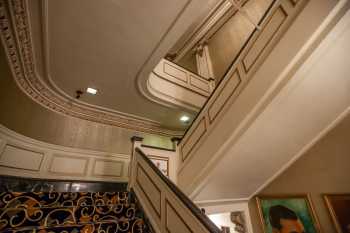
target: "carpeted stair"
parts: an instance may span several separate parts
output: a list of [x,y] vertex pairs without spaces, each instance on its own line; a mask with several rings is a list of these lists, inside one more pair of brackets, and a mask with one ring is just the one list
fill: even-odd
[[136,198],[129,192],[43,192],[2,192],[0,195],[0,232],[38,232],[42,233],[47,232],[87,233],[98,232],[108,233],[115,232],[133,233],[150,232],[145,222],[143,213],[138,206]]

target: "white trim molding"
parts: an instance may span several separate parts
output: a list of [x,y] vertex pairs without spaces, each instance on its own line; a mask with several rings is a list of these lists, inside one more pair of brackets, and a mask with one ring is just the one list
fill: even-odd
[[0,126],[0,175],[4,175],[25,177],[45,179],[74,180],[101,181],[128,182],[128,172],[130,159],[130,155],[124,154],[107,153],[103,152],[65,147],[47,143],[29,138],[19,134],[1,125]]
[[147,98],[152,101],[165,106],[175,108],[184,108],[193,112],[198,112],[212,92],[212,79],[207,79],[191,72],[179,66],[172,62],[162,58],[161,60],[149,76],[145,87],[143,85],[141,93]]

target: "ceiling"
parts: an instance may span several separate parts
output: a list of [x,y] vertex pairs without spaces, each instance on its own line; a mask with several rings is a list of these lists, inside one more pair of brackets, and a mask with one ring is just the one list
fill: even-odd
[[[187,113],[182,109],[168,108],[149,101],[140,94],[136,86],[138,76],[149,73],[147,69],[155,65],[172,45],[170,42],[183,35],[187,28],[206,13],[217,0],[208,0],[204,5],[203,1],[193,0],[179,0],[175,1],[167,0],[130,1],[110,0],[99,1],[93,0],[62,0],[58,1],[36,0],[28,2],[31,31],[34,50],[36,70],[42,81],[63,97],[90,107],[121,113],[125,115],[156,122],[168,129],[177,130],[183,130],[188,126],[179,122],[179,117],[185,113],[194,118],[194,113]],[[76,90],[85,90],[88,86],[98,89],[98,94],[95,96],[84,93],[79,100],[74,99]],[[176,23],[187,13],[186,24],[182,23],[176,28]],[[192,12],[191,18],[187,16]],[[177,30],[173,33],[174,26]],[[164,48],[160,52],[159,48]]]

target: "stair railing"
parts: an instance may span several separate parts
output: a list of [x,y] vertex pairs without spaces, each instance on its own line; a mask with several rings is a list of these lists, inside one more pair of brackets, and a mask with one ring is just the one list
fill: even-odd
[[176,185],[165,176],[139,148],[135,148],[131,163],[129,186],[128,189],[134,192],[138,200],[154,230],[157,233],[169,232],[174,233],[221,233],[220,229],[184,194]]

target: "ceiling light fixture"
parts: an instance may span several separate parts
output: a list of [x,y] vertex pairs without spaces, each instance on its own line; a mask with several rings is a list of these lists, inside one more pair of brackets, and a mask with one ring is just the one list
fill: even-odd
[[184,115],[180,117],[180,121],[186,123],[188,123],[190,119],[190,117],[186,115]]
[[90,94],[95,95],[97,94],[97,90],[93,88],[88,87],[86,90],[86,92]]

